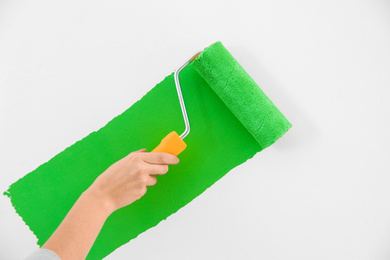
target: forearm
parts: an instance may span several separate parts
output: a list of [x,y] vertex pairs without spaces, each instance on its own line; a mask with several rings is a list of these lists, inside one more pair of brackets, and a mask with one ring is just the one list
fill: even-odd
[[79,259],[85,259],[88,253],[100,231],[105,221],[112,212],[113,210],[109,204],[101,198],[100,199],[99,194],[88,188],[80,197],[57,229],[49,239],[42,247],[54,251],[62,260],[66,260],[70,259],[74,260]]

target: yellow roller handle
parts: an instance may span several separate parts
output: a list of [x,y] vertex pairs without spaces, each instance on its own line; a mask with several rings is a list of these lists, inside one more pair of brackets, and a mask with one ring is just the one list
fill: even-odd
[[180,154],[186,147],[187,146],[186,144],[175,131],[173,131],[163,138],[160,144],[153,150],[150,152],[164,152],[169,153],[176,156]]

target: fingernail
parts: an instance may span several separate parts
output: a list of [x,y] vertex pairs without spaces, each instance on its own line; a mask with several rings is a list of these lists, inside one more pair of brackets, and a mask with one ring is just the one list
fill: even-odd
[[180,161],[178,157],[176,163],[179,163]]

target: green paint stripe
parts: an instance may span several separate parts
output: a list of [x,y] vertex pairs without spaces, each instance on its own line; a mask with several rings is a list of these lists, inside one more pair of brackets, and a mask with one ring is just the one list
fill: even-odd
[[[197,71],[191,63],[180,74],[182,89],[191,125],[191,132],[185,140],[188,146],[180,156],[180,163],[171,167],[166,175],[158,177],[157,185],[150,187],[144,197],[130,205],[115,212],[108,218],[90,252],[87,259],[101,259],[116,249],[177,211],[203,192],[233,168],[249,159],[263,149],[260,145]],[[112,120],[104,127],[72,145],[13,184],[4,194],[10,197],[11,201],[17,212],[38,238],[38,245],[43,245],[60,223],[82,192],[108,167],[134,150],[145,148],[149,151],[153,149],[165,135],[174,130],[180,133],[185,130],[172,74],[158,84],[141,99],[123,113]]]

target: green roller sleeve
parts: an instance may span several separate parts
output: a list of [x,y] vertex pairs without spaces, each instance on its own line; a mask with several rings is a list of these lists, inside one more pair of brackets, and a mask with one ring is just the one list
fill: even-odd
[[264,93],[254,81],[236,60],[219,41],[206,48],[192,63],[198,72],[232,112],[263,148],[270,146],[286,132],[292,125]]

